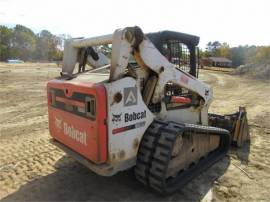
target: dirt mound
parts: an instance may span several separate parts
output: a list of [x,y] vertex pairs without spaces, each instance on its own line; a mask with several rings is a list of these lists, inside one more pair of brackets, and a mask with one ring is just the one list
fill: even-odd
[[235,69],[235,70],[233,73],[233,74],[246,76],[251,78],[267,80],[270,80],[270,60],[269,62],[259,63],[254,64],[250,64],[242,65]]

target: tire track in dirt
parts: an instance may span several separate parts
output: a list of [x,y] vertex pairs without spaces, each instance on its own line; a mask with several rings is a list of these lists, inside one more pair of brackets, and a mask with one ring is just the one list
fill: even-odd
[[[246,143],[243,148],[237,149],[231,149],[230,154],[231,164],[229,167],[227,172],[219,179],[214,187],[214,198],[221,201],[233,201],[237,200],[242,201],[246,201],[269,200],[270,194],[267,190],[270,190],[270,161],[268,157],[270,150],[269,146],[270,142],[270,130],[269,126],[270,120],[270,101],[265,97],[270,97],[270,83],[247,79],[217,72],[206,71],[205,74],[202,74],[202,79],[213,86],[214,94],[215,99],[210,108],[211,112],[222,114],[231,113],[237,110],[238,106],[246,106],[250,127],[250,133],[251,139],[250,143]],[[251,180],[241,169],[243,169],[248,175],[253,176]]]
[[[247,105],[251,125],[251,141],[238,150],[232,149],[228,156],[210,168],[200,176],[189,183],[181,190],[174,195],[162,198],[150,192],[135,181],[131,171],[122,172],[115,176],[109,178],[98,176],[66,155],[49,142],[49,135],[47,127],[47,114],[45,85],[47,80],[56,76],[59,72],[45,67],[40,68],[31,68],[15,70],[2,72],[0,77],[3,87],[0,92],[0,96],[4,96],[5,100],[0,102],[0,127],[1,131],[0,142],[0,198],[4,201],[50,201],[79,200],[148,201],[158,200],[169,201],[177,201],[181,200],[188,201],[208,200],[225,201],[249,201],[268,200],[270,187],[270,161],[268,157],[270,150],[269,116],[270,104],[265,98],[270,92],[269,85],[224,74],[202,71],[200,77],[208,83],[213,86],[215,99],[210,109],[214,113],[230,113],[236,111],[239,105]],[[238,168],[245,170],[251,178]],[[1,78],[5,77],[4,84]],[[23,88],[28,88],[24,93]],[[20,82],[16,83],[19,77]],[[51,71],[55,73],[46,73]]]

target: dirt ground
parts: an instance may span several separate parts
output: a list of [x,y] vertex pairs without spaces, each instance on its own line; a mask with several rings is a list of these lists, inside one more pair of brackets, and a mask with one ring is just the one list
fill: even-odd
[[232,149],[228,155],[188,184],[181,190],[175,194],[167,197],[162,197],[151,192],[136,181],[131,171],[122,172],[112,177],[102,177],[95,174],[69,157],[49,143],[49,138],[46,102],[46,81],[58,75],[60,70],[53,64],[31,64],[9,65],[1,63],[0,68],[0,200],[5,201],[77,201],[81,200],[110,201],[198,201],[270,201],[270,160],[269,156],[270,150],[270,82],[262,82],[222,73],[203,70],[200,74],[201,79],[213,86],[215,99],[209,111],[222,114],[235,112],[240,104],[247,107],[251,137],[251,141],[246,143],[242,149]]

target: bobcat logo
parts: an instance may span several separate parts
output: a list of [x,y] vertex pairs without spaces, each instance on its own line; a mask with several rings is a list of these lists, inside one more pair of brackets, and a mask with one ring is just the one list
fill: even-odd
[[62,119],[60,118],[55,117],[55,126],[57,129],[58,130],[62,130]]
[[121,117],[122,113],[118,114],[112,114],[113,117],[112,120],[113,123],[118,122],[122,121],[121,120]]

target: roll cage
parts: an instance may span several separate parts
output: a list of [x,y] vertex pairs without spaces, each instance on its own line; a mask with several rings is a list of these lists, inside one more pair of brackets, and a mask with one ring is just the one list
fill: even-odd
[[196,48],[199,42],[200,37],[196,36],[187,34],[179,32],[169,31],[162,31],[158,32],[150,33],[146,34],[146,35],[155,46],[170,62],[174,64],[180,69],[190,74],[195,77],[198,77],[198,68],[196,60],[197,60],[196,52]]

